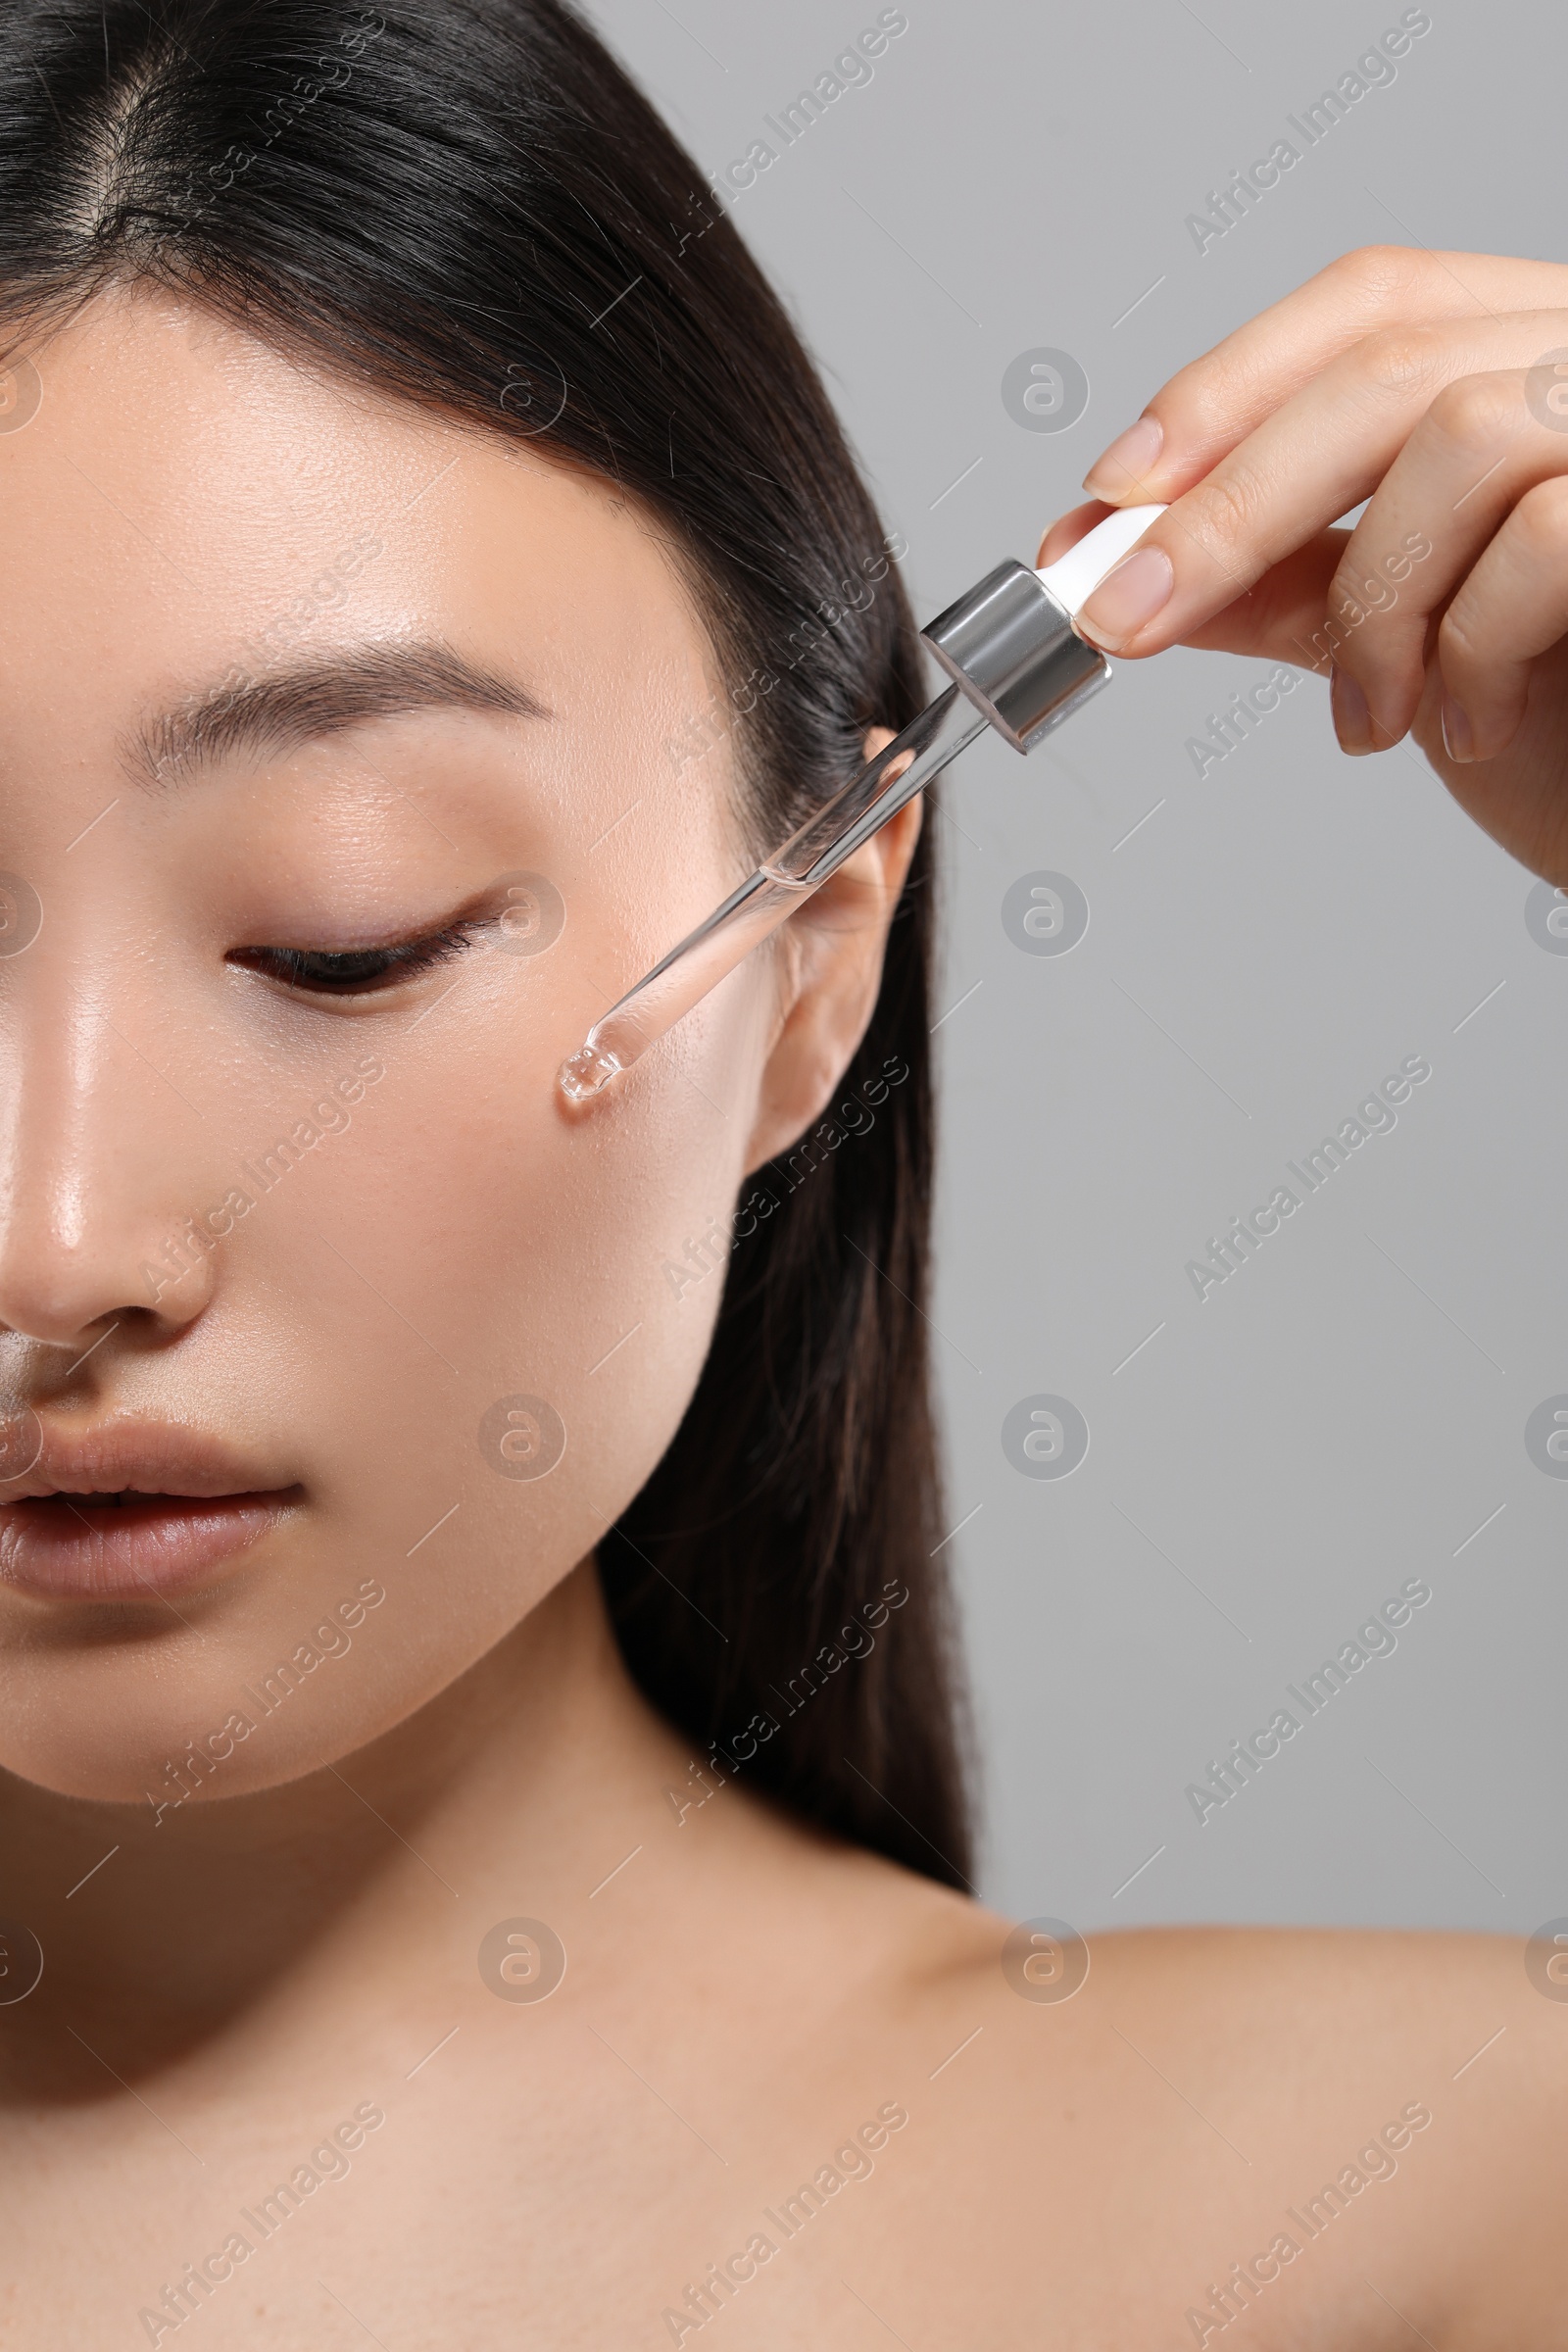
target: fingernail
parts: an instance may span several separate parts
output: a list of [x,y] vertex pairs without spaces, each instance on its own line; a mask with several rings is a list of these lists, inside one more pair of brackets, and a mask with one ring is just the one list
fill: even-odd
[[1445,698],[1441,710],[1441,726],[1446,749],[1450,759],[1460,764],[1474,760],[1474,740],[1470,721],[1462,707],[1450,698]]
[[1101,584],[1076,616],[1076,624],[1098,645],[1115,651],[1164,607],[1174,588],[1174,572],[1170,557],[1159,547],[1141,546],[1133,550]]
[[1124,495],[1130,479],[1136,487],[1157,460],[1163,447],[1163,427],[1155,416],[1145,416],[1121,433],[1094,464],[1084,480],[1084,489],[1108,499]]
[[1354,755],[1369,753],[1373,748],[1372,722],[1368,704],[1359,684],[1351,675],[1336,665],[1331,669],[1331,710],[1338,739],[1343,751]]

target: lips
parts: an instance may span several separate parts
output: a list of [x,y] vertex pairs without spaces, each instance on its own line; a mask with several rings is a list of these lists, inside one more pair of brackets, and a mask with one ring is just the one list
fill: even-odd
[[174,1425],[118,1421],[75,1432],[46,1425],[40,1457],[25,1475],[0,1486],[0,1582],[43,1598],[113,1599],[160,1597],[210,1580],[284,1520],[302,1497],[298,1486],[274,1486],[230,1449],[204,1433]]

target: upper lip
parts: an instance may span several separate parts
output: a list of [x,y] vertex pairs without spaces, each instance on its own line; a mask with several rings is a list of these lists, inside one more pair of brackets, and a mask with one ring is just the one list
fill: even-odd
[[206,1497],[275,1491],[278,1482],[259,1475],[217,1438],[194,1429],[173,1424],[120,1420],[81,1430],[67,1430],[44,1421],[40,1458],[25,1475],[0,1485],[0,1504],[62,1494],[74,1495],[133,1493],[186,1497]]

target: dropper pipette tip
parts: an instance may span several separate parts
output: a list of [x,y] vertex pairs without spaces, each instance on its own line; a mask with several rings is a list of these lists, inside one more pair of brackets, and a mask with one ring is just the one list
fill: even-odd
[[599,1093],[624,1066],[612,1051],[597,1046],[590,1040],[563,1063],[558,1074],[558,1085],[568,1101],[574,1103],[586,1102]]

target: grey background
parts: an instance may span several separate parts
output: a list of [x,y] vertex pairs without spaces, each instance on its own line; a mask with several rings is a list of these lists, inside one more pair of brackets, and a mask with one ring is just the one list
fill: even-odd
[[[986,1895],[1016,1916],[1056,1914],[1082,1929],[1172,1919],[1477,1927],[1528,1932],[1568,1909],[1562,1821],[1567,1481],[1543,1476],[1524,1451],[1528,1413],[1568,1384],[1563,1034],[1568,965],[1526,932],[1527,874],[1469,825],[1411,748],[1353,762],[1336,752],[1323,686],[1310,680],[1201,783],[1183,745],[1266,664],[1177,651],[1120,672],[1098,702],[1030,760],[987,741],[943,788],[949,883],[937,1350],[949,1426],[955,1558],[967,1618],[987,1786]],[[818,359],[887,515],[910,540],[906,576],[924,619],[1074,502],[1086,466],[1174,369],[1345,250],[1378,240],[1521,255],[1561,253],[1561,109],[1568,28],[1559,10],[1433,0],[1433,30],[1238,226],[1200,255],[1183,221],[1401,15],[1401,6],[1330,0],[1309,13],[1179,0],[1090,10],[1039,0],[909,0],[907,32],[733,208]],[[592,15],[704,166],[722,167],[878,13],[852,0],[598,0]],[[1199,1303],[1183,1266],[1411,1054],[1428,1055],[1434,1076],[1239,1276]],[[1183,1790],[1411,1576],[1429,1581],[1433,1601],[1225,1810],[1199,1824]],[[1089,1421],[1089,1456],[1062,1482],[1017,1476],[1000,1446],[1008,1408],[1035,1392],[1066,1396]],[[1070,874],[1091,905],[1088,935],[1063,957],[1020,954],[1000,921],[1007,886],[1041,867]],[[1059,435],[1022,430],[1001,400],[1008,363],[1037,345],[1074,354],[1092,386],[1087,414]]]

